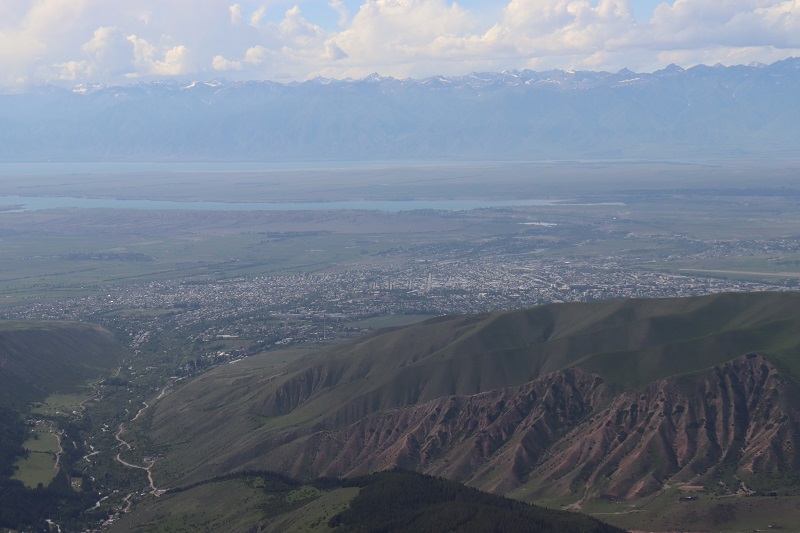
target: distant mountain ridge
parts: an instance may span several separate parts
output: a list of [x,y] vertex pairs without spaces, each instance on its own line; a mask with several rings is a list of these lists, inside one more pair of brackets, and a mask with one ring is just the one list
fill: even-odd
[[796,157],[800,152],[796,140],[800,135],[800,58],[790,58],[770,65],[670,67],[652,73],[565,71],[512,71],[400,80],[375,74],[361,80],[320,79],[286,84],[266,81],[191,83],[163,82],[124,86],[81,85],[71,90],[46,85],[22,94],[0,94],[0,157],[4,161],[218,161],[395,160],[650,158]]

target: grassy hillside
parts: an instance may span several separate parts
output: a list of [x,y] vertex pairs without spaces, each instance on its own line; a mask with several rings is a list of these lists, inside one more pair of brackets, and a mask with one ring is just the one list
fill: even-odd
[[140,503],[133,514],[124,515],[110,530],[117,531],[177,532],[182,531],[222,531],[237,532],[252,531],[260,525],[264,530],[277,532],[326,530],[328,521],[336,514],[344,510],[359,490],[354,487],[331,487],[321,490],[309,484],[303,484],[278,476],[265,473],[230,476],[205,483],[184,490],[167,493],[156,499],[149,499]]
[[436,318],[416,325],[380,332],[333,349],[315,363],[305,362],[284,380],[286,386],[264,396],[262,404],[253,407],[260,415],[275,416],[292,412],[295,423],[312,423],[329,414],[331,406],[342,406],[336,416],[338,421],[351,421],[367,412],[416,403],[450,395],[465,395],[525,383],[542,375],[576,365],[599,373],[607,382],[634,389],[660,378],[706,369],[752,350],[767,353],[786,366],[796,380],[800,375],[800,368],[792,355],[800,343],[800,330],[793,325],[800,323],[800,295],[793,293],[741,293],[682,299],[640,300],[548,305],[527,310],[485,315]]
[[143,502],[133,514],[124,516],[110,531],[255,531],[373,532],[378,531],[407,532],[487,531],[510,532],[518,531],[590,533],[614,533],[623,531],[582,514],[551,510],[507,499],[475,490],[451,481],[407,472],[394,471],[348,480],[319,480],[303,483],[269,473],[232,476],[165,494],[160,499]]
[[204,375],[164,398],[146,418],[142,429],[164,450],[173,450],[155,471],[165,482],[220,474],[259,458],[269,438],[291,432],[290,441],[316,430],[341,428],[376,412],[455,395],[469,395],[505,387],[518,386],[549,373],[575,366],[600,375],[607,384],[620,390],[634,390],[659,379],[706,370],[749,352],[761,352],[794,381],[800,381],[800,362],[795,354],[800,346],[800,295],[795,293],[735,293],[694,298],[615,301],[548,305],[526,310],[481,315],[442,317],[403,327],[382,330],[306,357],[280,371],[236,375],[236,369],[223,369]]
[[88,380],[117,365],[124,349],[117,343],[109,332],[96,326],[79,323],[51,322],[26,322],[0,321],[0,408],[19,410],[25,409],[32,401],[40,400],[54,392],[71,392]]
[[320,474],[354,476],[398,466],[443,476],[528,501],[547,501],[553,505],[592,505],[601,499],[639,501],[685,485],[697,486],[716,499],[748,493],[768,494],[770,483],[787,491],[800,471],[800,456],[793,445],[800,430],[800,415],[795,408],[800,372],[800,293],[739,293],[680,299],[630,300],[554,305],[501,313],[437,318],[403,327],[385,329],[300,358],[280,369],[266,364],[260,371],[257,358],[209,372],[169,393],[142,418],[134,431],[145,435],[163,457],[153,470],[160,485],[179,486],[242,470],[274,470],[308,479]]

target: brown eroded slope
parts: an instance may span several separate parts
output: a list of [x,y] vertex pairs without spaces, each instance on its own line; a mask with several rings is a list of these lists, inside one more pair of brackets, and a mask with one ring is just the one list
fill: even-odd
[[[154,444],[167,453],[153,471],[161,484],[184,484],[247,468],[269,468],[293,475],[352,474],[398,465],[447,476],[501,492],[525,488],[527,496],[546,489],[552,493],[581,497],[588,481],[592,490],[624,497],[650,493],[674,475],[681,479],[710,472],[711,464],[726,464],[716,470],[749,472],[742,462],[757,452],[738,455],[732,450],[766,439],[759,462],[774,472],[780,457],[793,457],[778,441],[794,434],[794,412],[784,404],[778,421],[752,419],[755,413],[768,412],[764,390],[780,389],[781,400],[792,395],[800,364],[796,356],[800,347],[800,295],[793,293],[740,293],[693,298],[561,304],[495,314],[439,318],[401,328],[381,331],[337,346],[276,372],[239,374],[236,367],[217,369],[188,383],[159,401],[141,422]],[[747,366],[727,368],[731,361],[748,352],[758,352],[759,365],[769,369],[764,382],[758,374],[744,375]],[[734,381],[716,384],[711,368]],[[784,449],[772,459],[766,448]],[[656,405],[668,400],[673,408]],[[728,429],[730,419],[740,426]]]
[[574,368],[545,376],[525,385],[468,396],[455,396],[378,413],[335,431],[324,430],[284,443],[272,442],[272,451],[246,464],[245,468],[264,468],[294,475],[348,476],[399,467],[447,477],[502,494],[525,487],[527,498],[559,496],[579,500],[591,495],[627,499],[651,495],[669,484],[725,484],[730,492],[764,484],[764,475],[775,476],[800,469],[800,455],[794,445],[800,426],[800,418],[790,403],[798,396],[795,386],[783,379],[770,362],[758,354],[749,354],[690,378],[660,380],[638,391],[614,395],[598,376]]

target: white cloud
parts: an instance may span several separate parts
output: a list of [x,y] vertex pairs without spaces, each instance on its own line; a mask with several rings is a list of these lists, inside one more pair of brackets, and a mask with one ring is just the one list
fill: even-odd
[[784,47],[800,47],[800,1],[731,0],[727,2],[713,2],[706,0],[676,0],[675,5],[662,4],[657,7],[649,28],[653,32],[650,38],[663,45],[679,48],[697,48],[721,46],[742,47],[772,45]]
[[250,25],[256,28],[260,28],[262,21],[266,14],[266,6],[261,6],[255,11],[251,14],[250,21]]
[[37,57],[43,55],[47,48],[46,43],[35,36],[28,33],[17,31],[0,31],[0,63],[5,71],[20,69],[25,69],[28,64],[35,61]]
[[338,13],[339,17],[338,23],[340,27],[346,27],[350,19],[350,15],[349,11],[346,6],[342,0],[329,0],[328,4],[332,9]]
[[563,55],[579,53],[588,57],[621,41],[631,29],[634,23],[628,2],[623,0],[600,0],[594,4],[583,0],[511,0],[504,12],[504,19],[495,31],[497,41],[515,48],[522,54],[540,56],[552,54]]
[[81,51],[90,58],[92,65],[92,73],[99,73],[105,76],[123,74],[128,73],[132,67],[133,50],[129,41],[120,28],[112,26],[110,27],[102,27],[95,30],[92,39],[82,45]]
[[245,62],[256,66],[260,65],[265,61],[268,54],[268,50],[262,46],[255,46],[248,49],[245,54],[244,61]]
[[93,75],[93,70],[87,61],[70,61],[54,65],[58,79],[68,81],[75,81],[84,79]]
[[[438,56],[446,63],[452,60],[454,53],[463,48],[472,35],[476,24],[467,11],[456,4],[440,0],[372,0],[365,3],[353,18],[348,28],[332,38],[332,43],[348,57],[346,74],[356,76],[365,75],[375,71],[400,77],[423,74],[419,68],[426,60]],[[380,64],[384,68],[376,68]]]
[[283,19],[276,23],[268,22],[259,27],[257,33],[252,35],[253,40],[258,43],[247,47],[243,54],[232,59],[228,56],[217,55],[212,58],[211,68],[218,71],[240,71],[248,73],[252,76],[276,79],[302,79],[309,76],[309,71],[322,69],[326,65],[348,57],[331,39],[334,34],[315,24],[310,23],[304,16],[299,6],[294,6],[285,11]]
[[229,7],[230,17],[231,23],[236,25],[242,22],[243,16],[241,4],[237,3]]
[[217,71],[237,71],[242,70],[243,67],[241,62],[227,59],[221,55],[217,55],[212,58],[212,68]]
[[658,5],[649,21],[637,22],[631,13],[632,0],[486,0],[479,8],[467,8],[453,0],[362,0],[358,10],[347,0],[31,0],[0,0],[0,84],[59,80],[83,82],[123,82],[132,77],[142,78],[175,76],[212,77],[222,70],[235,78],[304,79],[320,75],[334,77],[363,76],[373,72],[400,77],[463,73],[473,70],[497,70],[505,68],[572,68],[653,70],[673,61],[684,66],[703,63],[769,62],[800,53],[800,0],[676,0]]
[[25,17],[27,29],[33,33],[41,33],[50,31],[56,28],[63,28],[68,30],[76,26],[81,26],[89,3],[88,0],[42,0],[34,2],[30,2],[31,6]]
[[[186,74],[194,70],[190,61],[187,46],[179,45],[168,48],[154,46],[144,39],[130,34],[127,38],[133,45],[134,65],[137,70],[127,76],[134,77],[153,75],[162,76],[174,76]],[[162,52],[159,48],[164,48]]]
[[336,61],[342,60],[348,57],[348,56],[335,42],[331,41],[327,41],[324,45],[324,51],[323,58]]
[[318,46],[327,33],[319,26],[309,23],[303,16],[299,6],[295,6],[285,12],[285,17],[278,26],[280,38],[286,43],[291,43],[298,47],[305,47]]

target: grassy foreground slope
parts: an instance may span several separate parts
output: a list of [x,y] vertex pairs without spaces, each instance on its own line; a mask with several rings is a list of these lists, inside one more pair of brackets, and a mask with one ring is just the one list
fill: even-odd
[[320,479],[304,483],[270,473],[249,473],[203,483],[185,490],[169,492],[156,500],[151,500],[113,526],[111,531],[260,531],[284,533],[294,531],[341,532],[428,532],[473,531],[526,532],[617,533],[621,530],[585,515],[543,508],[481,492],[451,481],[408,472],[392,471],[346,480]]

